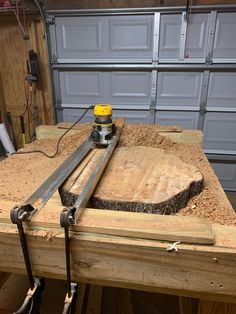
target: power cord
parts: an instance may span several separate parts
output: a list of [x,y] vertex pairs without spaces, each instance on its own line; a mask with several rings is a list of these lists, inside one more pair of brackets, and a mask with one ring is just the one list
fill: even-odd
[[78,123],[79,123],[89,110],[94,108],[94,105],[92,105],[88,107],[84,112],[75,122],[71,127],[67,129],[59,139],[56,146],[56,150],[54,154],[52,155],[50,155],[40,150],[36,150],[21,152],[17,152],[12,154],[12,155],[21,154],[27,154],[36,153],[40,153],[49,158],[54,158],[58,155],[60,143],[64,136]]

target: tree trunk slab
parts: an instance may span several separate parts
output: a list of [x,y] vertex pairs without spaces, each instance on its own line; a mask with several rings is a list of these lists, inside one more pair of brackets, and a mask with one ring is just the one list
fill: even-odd
[[[173,155],[165,153],[163,149],[148,147],[139,146],[135,147],[122,147],[116,149],[91,199],[92,206],[96,208],[141,212],[164,214],[170,214],[178,212],[181,208],[185,207],[189,199],[201,191],[203,184],[203,177],[200,171],[195,167],[182,162],[179,158]],[[80,194],[82,187],[81,182],[86,180],[91,174],[97,162],[101,155],[101,151],[97,151],[82,172],[72,184],[68,182],[63,186],[61,195],[64,205],[71,205],[75,199]],[[77,173],[81,172],[78,168]]]

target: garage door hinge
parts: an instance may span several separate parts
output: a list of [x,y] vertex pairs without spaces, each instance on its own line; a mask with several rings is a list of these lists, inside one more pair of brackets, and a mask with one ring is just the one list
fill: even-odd
[[49,25],[54,25],[55,23],[55,17],[50,15],[47,15],[46,19],[46,23]]
[[57,55],[54,53],[52,56],[52,60],[50,61],[54,64],[55,63],[57,63]]
[[212,54],[210,51],[206,57],[205,62],[207,64],[212,64],[213,62],[212,58]]
[[54,107],[56,110],[63,110],[62,106],[61,105],[62,103],[60,98],[57,98],[56,101],[56,103]]
[[[200,111],[199,109],[200,114],[205,114],[207,112],[206,108],[200,108]],[[204,103],[204,105],[205,105],[205,104]]]
[[57,106],[57,105],[53,108],[55,108],[55,110],[59,111],[63,111],[63,107]]
[[150,107],[150,112],[154,113],[153,112],[155,113],[156,111],[156,107],[154,99],[152,102],[151,100]]

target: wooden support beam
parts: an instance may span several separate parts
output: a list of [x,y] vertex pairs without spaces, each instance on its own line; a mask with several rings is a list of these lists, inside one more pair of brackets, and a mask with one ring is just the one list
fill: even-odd
[[25,298],[27,292],[29,288],[28,278],[25,276],[17,274],[9,274],[8,278],[3,285],[0,290],[0,313],[2,314],[2,309],[11,313],[15,312],[22,304]]
[[117,289],[116,291],[117,301],[118,299],[117,305],[116,305],[118,309],[117,308],[117,313],[120,314],[134,314],[132,300],[131,291],[128,289]]
[[223,302],[218,302],[206,300],[200,300],[198,312],[198,314],[235,314],[236,312],[236,304]]
[[184,297],[180,296],[179,299],[179,310],[180,314],[197,314],[198,310],[199,300],[197,299],[192,298],[188,297]]
[[83,314],[84,310],[84,305],[86,293],[86,291],[88,287],[88,285],[86,284],[81,283],[79,286],[77,298],[76,305],[76,309],[75,314]]
[[100,314],[101,310],[102,300],[102,286],[94,285],[90,285],[89,288],[88,301],[87,303],[86,314]]
[[[236,227],[213,225],[213,231],[216,241],[215,246],[179,244],[178,252],[166,250],[171,243],[167,242],[137,238],[131,238],[117,235],[95,234],[85,232],[71,231],[72,277],[74,281],[84,282],[150,291],[156,291],[187,296],[208,298],[221,301],[236,302]],[[27,237],[33,270],[36,275],[61,279],[65,279],[65,267],[64,234],[61,228],[51,225],[51,229],[40,226],[31,228]],[[0,225],[0,269],[18,273],[25,273],[25,267],[16,227],[6,223]]]
[[[133,304],[133,298],[134,300],[131,289],[118,288],[104,287],[103,289],[102,308],[102,313],[105,314],[126,314],[151,313],[155,313],[153,312],[146,311],[144,312],[141,308],[141,311],[139,305],[137,306],[140,311],[134,311]],[[145,309],[150,306],[150,303],[154,303],[149,301],[151,300],[146,300],[145,297],[146,293],[142,292],[142,297],[139,297],[139,300],[142,299],[142,304],[145,304]]]
[[0,290],[2,287],[9,278],[10,277],[10,273],[2,272],[0,272]]

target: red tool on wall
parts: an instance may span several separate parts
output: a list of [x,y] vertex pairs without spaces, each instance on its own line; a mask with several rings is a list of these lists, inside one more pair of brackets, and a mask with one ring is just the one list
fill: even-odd
[[4,0],[0,2],[0,7],[5,8],[11,8],[17,5],[19,5],[20,1],[18,0],[12,1],[8,0]]

